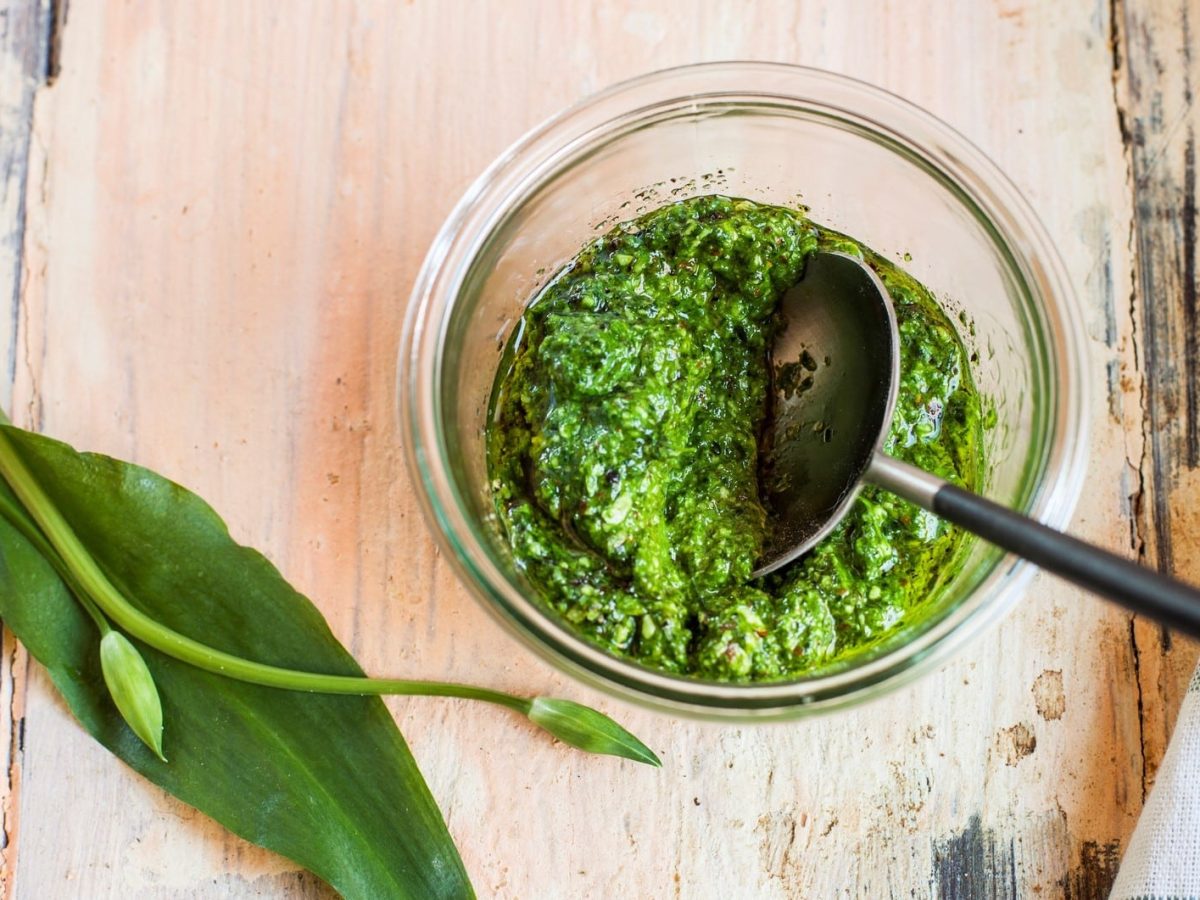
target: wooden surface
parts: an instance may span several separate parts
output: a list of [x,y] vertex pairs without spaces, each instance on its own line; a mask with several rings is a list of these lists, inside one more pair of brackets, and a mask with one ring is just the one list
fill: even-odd
[[[482,897],[1103,897],[1162,754],[1197,648],[1042,577],[1017,611],[946,667],[879,704],[791,727],[720,727],[681,723],[621,705],[566,682],[514,643],[471,600],[436,553],[405,473],[394,414],[393,361],[408,292],[433,233],[468,182],[525,129],[586,93],[627,76],[688,61],[750,57],[818,65],[880,84],[932,110],[989,152],[1039,210],[1085,303],[1090,341],[1091,467],[1075,530],[1114,549],[1200,579],[1195,134],[1197,0],[917,3],[552,2],[70,2],[69,15],[35,0],[5,0],[0,26],[1,277],[0,374],[18,424],[153,467],[197,490],[224,513],[236,538],[260,547],[317,603],[369,672],[479,681],[517,691],[562,693],[612,710],[664,758],[661,772],[565,752],[496,710],[428,698],[392,702]],[[70,719],[41,671],[6,638],[0,663],[4,889],[21,898],[325,897],[329,892],[149,786],[106,754]],[[57,78],[45,85],[52,22],[61,25]]]

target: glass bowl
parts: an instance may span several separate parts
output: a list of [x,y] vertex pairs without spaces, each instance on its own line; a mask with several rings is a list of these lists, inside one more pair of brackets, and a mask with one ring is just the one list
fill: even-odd
[[783,205],[808,205],[814,220],[846,233],[901,263],[963,321],[977,384],[994,405],[997,424],[986,433],[988,495],[1060,529],[1066,525],[1083,482],[1086,444],[1084,341],[1081,314],[1055,250],[1032,211],[1014,187],[978,149],[931,115],[882,90],[828,72],[776,64],[732,61],[664,70],[616,85],[550,119],[511,147],[472,185],[437,235],[415,284],[400,349],[398,393],[407,452],[428,519],[462,579],[494,614],[553,664],[587,682],[657,708],[701,717],[746,719],[790,717],[850,704],[879,694],[941,661],[1013,605],[1032,572],[1031,566],[975,540],[959,573],[916,622],[847,664],[794,681],[730,685],[674,676],[617,657],[588,642],[539,604],[535,590],[516,571],[489,497],[484,435],[493,381],[509,333],[536,290],[594,236],[646,209],[692,195],[715,192]]

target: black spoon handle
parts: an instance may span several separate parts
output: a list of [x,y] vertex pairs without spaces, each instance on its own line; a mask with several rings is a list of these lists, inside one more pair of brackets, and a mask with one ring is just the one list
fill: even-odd
[[947,483],[911,466],[878,454],[868,477],[875,483],[931,511],[990,542],[1096,594],[1194,636],[1200,636],[1200,589],[1182,582],[1053,529],[991,501]]

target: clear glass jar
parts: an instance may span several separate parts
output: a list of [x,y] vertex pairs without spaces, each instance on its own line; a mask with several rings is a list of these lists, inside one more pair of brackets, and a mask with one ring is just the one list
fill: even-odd
[[643,210],[694,194],[717,192],[778,204],[810,206],[812,217],[896,259],[975,329],[964,336],[977,352],[976,382],[995,405],[997,422],[987,436],[988,495],[1058,528],[1068,524],[1086,466],[1084,339],[1080,309],[1052,244],[1019,192],[978,149],[936,118],[889,93],[831,73],[783,65],[747,62],[700,65],[660,71],[604,90],[535,129],[501,156],[469,189],[437,235],[415,285],[400,351],[398,392],[407,451],[429,521],[462,578],[492,612],[556,666],[590,683],[658,708],[709,718],[780,718],[833,708],[874,696],[940,661],[1012,606],[1032,572],[1030,566],[976,541],[960,572],[918,621],[840,669],[789,682],[734,685],[673,676],[615,657],[583,639],[538,603],[534,591],[515,570],[489,497],[484,434],[493,380],[507,336],[538,287],[595,235]]

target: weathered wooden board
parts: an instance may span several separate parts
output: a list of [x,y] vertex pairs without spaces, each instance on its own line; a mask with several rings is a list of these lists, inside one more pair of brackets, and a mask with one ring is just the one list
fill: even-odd
[[[52,19],[48,0],[14,0],[0,4],[0,299],[0,401],[8,408],[18,352],[16,324],[22,314],[23,245],[28,177],[29,148],[35,90],[47,78]],[[23,741],[23,706],[28,657],[5,629],[0,637],[0,759],[4,775],[0,776],[0,890],[7,895],[16,860],[20,763]]]
[[[729,2],[374,2],[308,4],[148,2],[116,4],[71,0],[58,79],[37,96],[13,388],[15,418],[82,446],[138,460],[194,487],[227,516],[235,537],[263,548],[318,604],[369,671],[487,682],[516,690],[562,692],[615,711],[665,759],[660,773],[567,753],[494,711],[443,700],[393,703],[483,897],[949,896],[1102,896],[1138,811],[1195,648],[1166,644],[1122,613],[1043,578],[1018,610],[941,671],[873,706],[784,728],[718,727],[676,722],[577,689],[521,649],[475,605],[436,554],[404,470],[394,414],[393,361],[408,291],[433,232],[467,183],[520,132],[591,90],[651,68],[709,59],[752,57],[818,65],[886,86],[939,114],[990,153],[1038,207],[1084,300],[1091,343],[1092,462],[1077,531],[1119,551],[1162,559],[1161,510],[1181,508],[1189,486],[1172,440],[1155,449],[1150,423],[1175,382],[1150,366],[1144,335],[1185,306],[1146,306],[1147,284],[1171,290],[1169,259],[1146,271],[1146,250],[1160,246],[1133,191],[1152,164],[1130,135],[1153,127],[1153,94],[1131,90],[1130,77],[1161,62],[1164,99],[1176,104],[1186,59],[1135,34],[1141,26],[1178,27],[1180,13],[1109,3]],[[123,769],[77,729],[33,665],[24,702],[19,831],[20,865],[4,869],[15,897],[324,896],[324,890],[280,860],[240,842]],[[1178,568],[1190,525],[1181,511],[1167,526]]]
[[[1117,4],[1118,100],[1136,205],[1135,222],[1138,344],[1145,379],[1143,401],[1147,452],[1141,472],[1144,493],[1139,516],[1139,535],[1145,557],[1165,570],[1200,581],[1200,471],[1200,357],[1197,312],[1199,286],[1197,221],[1196,142],[1200,129],[1200,111],[1193,96],[1200,80],[1200,4],[1194,0],[1161,3],[1121,3]],[[1195,658],[1194,644],[1178,649],[1170,633],[1152,623],[1138,622],[1134,634],[1141,695],[1142,721],[1148,782],[1163,752]]]

